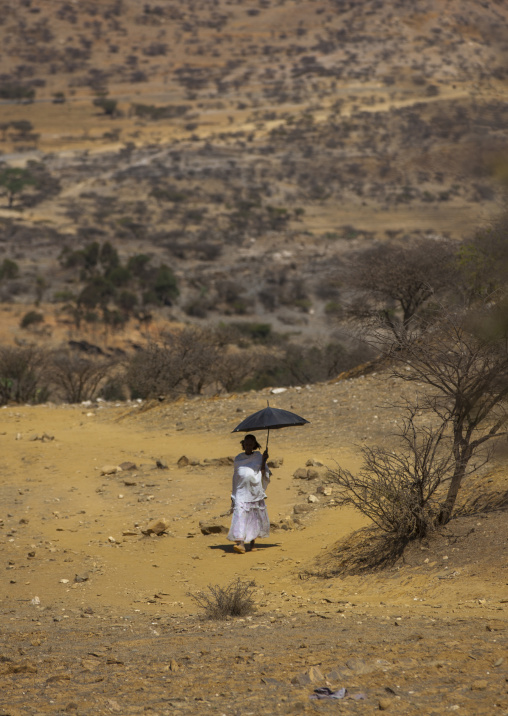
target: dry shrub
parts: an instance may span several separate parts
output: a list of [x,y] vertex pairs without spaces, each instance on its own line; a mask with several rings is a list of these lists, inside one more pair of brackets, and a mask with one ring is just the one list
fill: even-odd
[[0,406],[9,402],[22,403],[41,403],[48,399],[49,395],[48,378],[48,357],[42,350],[35,347],[0,347]]
[[256,609],[253,597],[253,589],[256,584],[252,581],[243,581],[239,577],[224,587],[217,585],[208,585],[207,590],[190,595],[195,602],[203,609],[205,618],[215,620],[225,620],[231,617],[243,617],[252,614]]
[[434,528],[439,510],[442,485],[450,480],[453,469],[453,456],[446,433],[448,425],[446,419],[436,428],[417,424],[418,406],[408,406],[400,431],[401,449],[395,452],[389,447],[361,447],[363,465],[356,475],[339,466],[329,472],[330,478],[343,489],[342,495],[339,499],[339,504],[353,506],[370,519],[382,532],[387,533],[395,540],[409,540],[426,536]]

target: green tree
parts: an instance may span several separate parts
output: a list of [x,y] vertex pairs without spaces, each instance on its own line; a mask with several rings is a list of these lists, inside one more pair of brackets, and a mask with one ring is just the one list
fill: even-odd
[[3,187],[8,198],[8,207],[12,208],[15,196],[21,193],[25,187],[38,184],[35,178],[28,170],[14,167],[7,167],[0,170],[0,187]]
[[160,304],[168,305],[172,305],[173,301],[178,297],[179,293],[176,277],[170,268],[163,263],[159,268],[156,275],[153,287],[153,290]]
[[17,263],[11,260],[6,258],[0,267],[0,279],[13,279],[18,277],[19,273],[19,267]]

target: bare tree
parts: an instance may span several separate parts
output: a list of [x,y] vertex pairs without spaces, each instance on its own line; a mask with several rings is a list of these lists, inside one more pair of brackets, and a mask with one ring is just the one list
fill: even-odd
[[215,379],[218,385],[228,392],[238,390],[245,381],[253,375],[260,362],[259,350],[254,352],[252,348],[248,350],[236,350],[226,349],[222,350],[215,365],[214,374]]
[[410,324],[421,311],[430,298],[448,291],[453,287],[457,273],[455,257],[455,249],[449,241],[419,240],[410,245],[381,245],[357,255],[352,256],[346,263],[341,275],[343,283],[348,293],[345,297],[345,308],[349,315],[370,325],[378,325],[380,320],[386,329],[388,328],[397,341],[402,340]]
[[196,327],[188,327],[178,331],[165,333],[160,340],[151,342],[131,360],[127,369],[126,380],[134,394],[141,397],[173,396],[180,393],[200,394],[205,387],[215,381],[217,366],[223,350],[220,339],[213,331]]
[[110,375],[113,367],[113,361],[106,359],[92,359],[70,352],[58,352],[53,355],[50,371],[51,380],[66,402],[77,403],[95,398],[99,388],[104,379]]
[[417,382],[427,388],[425,409],[439,419],[450,431],[453,468],[447,492],[440,506],[437,522],[445,525],[451,517],[462,482],[471,461],[490,440],[507,434],[504,430],[508,423],[508,322],[506,318],[507,300],[496,303],[484,303],[468,310],[442,309],[422,334],[420,325],[417,338],[407,333],[391,352],[394,373],[403,380]]
[[0,347],[0,404],[5,404],[11,401],[18,403],[38,403],[47,399],[49,395],[47,368],[48,364],[47,355],[38,348],[31,346],[27,347]]
[[471,304],[479,298],[484,299],[502,288],[506,283],[508,272],[508,211],[506,211],[493,221],[477,230],[472,238],[462,243],[458,252],[458,264],[461,282],[460,286],[467,302]]

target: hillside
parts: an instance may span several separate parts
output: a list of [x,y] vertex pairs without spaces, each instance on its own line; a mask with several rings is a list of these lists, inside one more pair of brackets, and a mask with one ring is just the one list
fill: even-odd
[[[4,577],[0,590],[2,713],[17,716],[29,714],[202,714],[219,713],[294,714],[341,708],[309,699],[316,687],[347,688],[349,695],[342,707],[355,713],[445,714],[458,709],[469,716],[507,713],[506,672],[507,596],[506,456],[498,456],[487,471],[467,478],[462,501],[471,506],[436,535],[416,543],[384,569],[340,576],[333,571],[354,551],[337,541],[368,524],[358,512],[335,506],[337,495],[323,468],[315,467],[309,480],[294,476],[309,461],[358,469],[360,444],[389,443],[398,414],[382,406],[402,387],[385,373],[298,389],[275,396],[268,391],[218,399],[200,398],[175,403],[16,406],[2,409],[0,497],[4,506],[0,534],[4,557]],[[239,452],[239,435],[230,432],[237,423],[269,400],[280,407],[297,411],[311,422],[305,426],[271,432],[270,457],[276,461],[268,494],[271,535],[258,543],[258,552],[236,555],[224,534],[202,534],[202,525],[227,526],[231,472],[229,457]],[[192,596],[211,585],[225,586],[234,578],[255,582],[253,616],[221,622],[206,621]],[[151,519],[166,518],[169,532],[159,537],[143,535]],[[472,510],[470,494],[483,497]],[[124,471],[112,470],[124,462]]]
[[[0,298],[4,304],[47,303],[48,329],[61,318],[65,323],[85,284],[78,268],[67,265],[64,258],[95,243],[113,245],[123,263],[140,254],[148,255],[152,266],[167,265],[176,277],[180,295],[163,305],[129,278],[125,288],[135,295],[136,307],[119,309],[139,316],[125,327],[131,342],[140,342],[139,315],[148,312],[164,321],[216,322],[220,319],[269,322],[276,330],[314,339],[327,336],[336,323],[335,307],[342,301],[337,273],[344,256],[384,241],[410,242],[414,238],[461,240],[500,210],[503,195],[495,179],[505,172],[507,72],[506,4],[473,0],[438,2],[291,0],[138,3],[133,0],[70,2],[6,0],[0,26],[1,124],[0,148],[6,165],[27,169],[36,184],[27,185],[0,209],[0,265],[6,258],[19,266],[18,276],[0,280]],[[3,340],[11,342],[16,324],[4,327]],[[110,296],[110,308],[119,307],[119,287]]]

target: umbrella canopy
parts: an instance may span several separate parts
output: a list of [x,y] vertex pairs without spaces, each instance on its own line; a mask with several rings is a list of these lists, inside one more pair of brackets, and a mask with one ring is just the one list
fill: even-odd
[[267,407],[251,415],[242,421],[232,432],[247,432],[266,429],[277,429],[305,424],[309,422],[305,419],[292,412],[267,406]]
[[288,427],[303,425],[309,422],[305,419],[292,412],[267,406],[267,407],[251,415],[241,422],[232,432],[248,432],[265,429],[268,430],[267,436],[266,449],[268,448],[269,433],[271,429],[278,429]]

